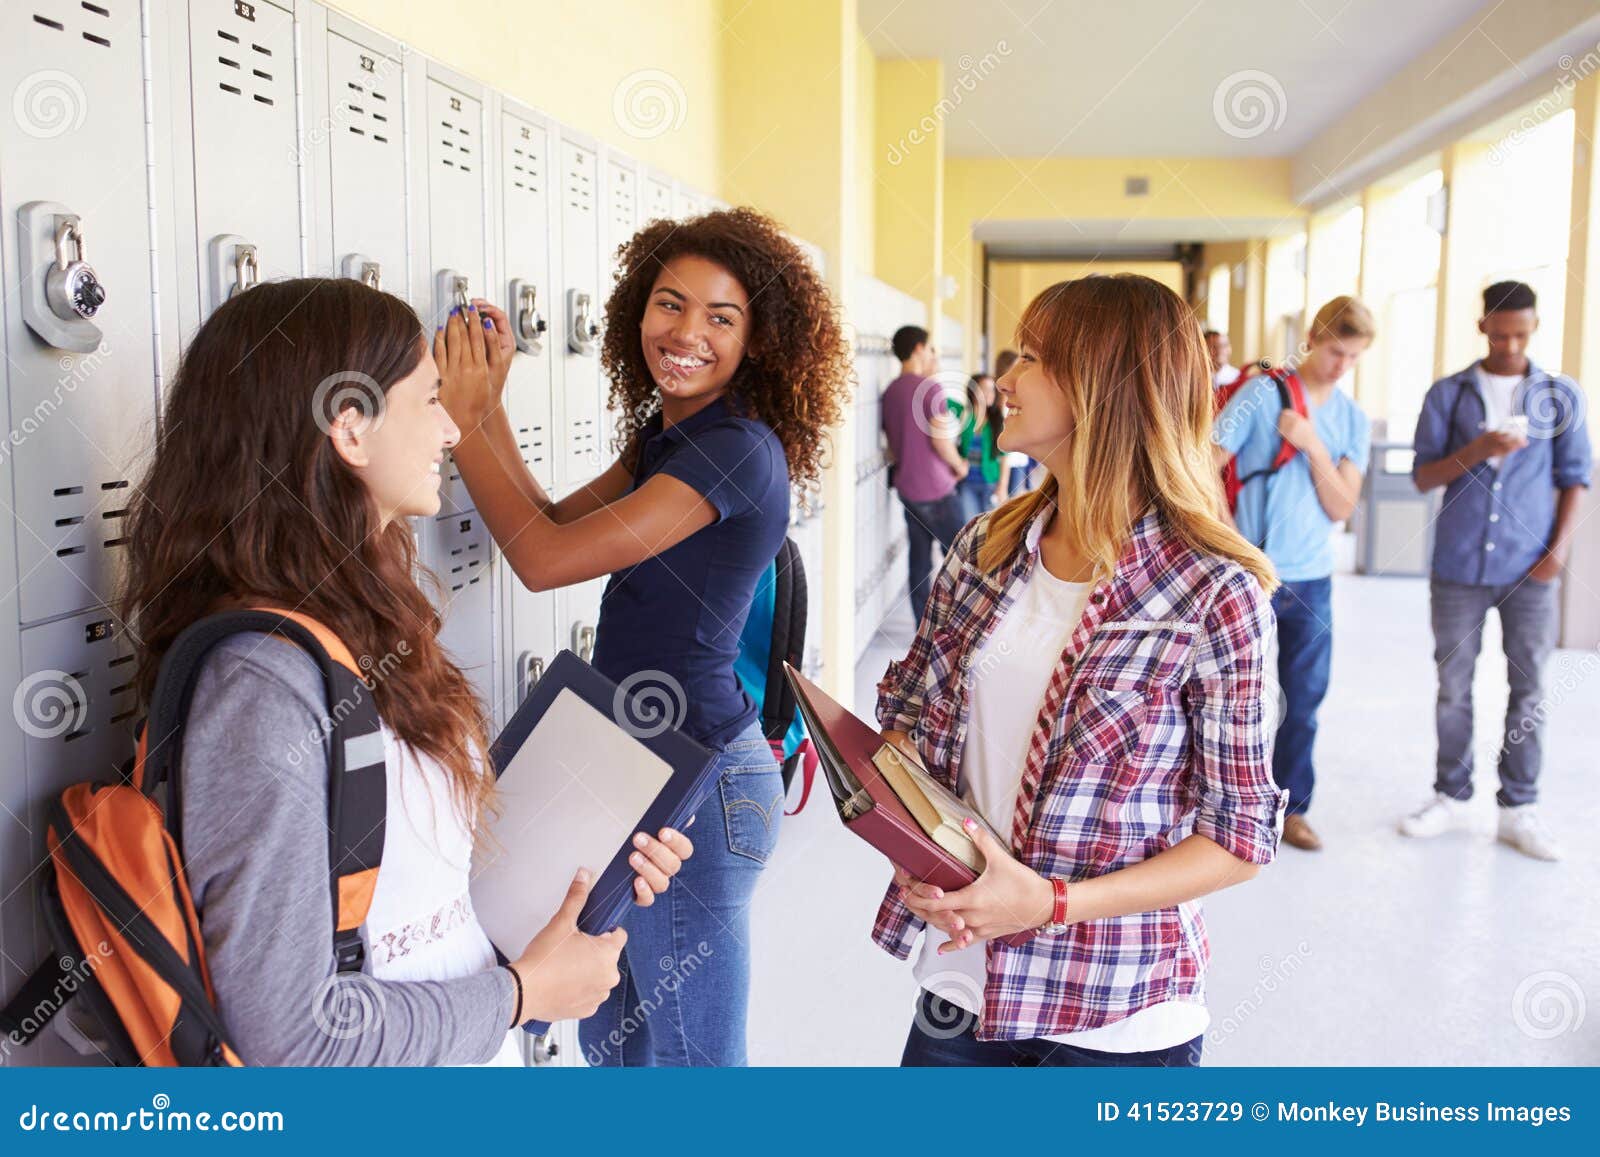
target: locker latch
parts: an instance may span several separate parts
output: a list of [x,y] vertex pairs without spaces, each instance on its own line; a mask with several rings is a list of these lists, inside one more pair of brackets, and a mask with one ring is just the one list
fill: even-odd
[[537,287],[531,282],[515,278],[511,283],[511,301],[514,314],[513,332],[518,350],[525,353],[537,354],[543,351],[542,337],[547,332],[547,322],[538,309]]
[[525,652],[519,659],[519,702],[529,694],[543,676],[545,668],[545,660],[540,656]]
[[459,310],[464,314],[471,304],[469,278],[452,269],[442,269],[436,274],[435,297],[436,322],[441,323],[447,319],[452,310]]
[[568,315],[571,321],[568,336],[569,347],[573,353],[583,356],[593,356],[597,350],[600,328],[594,316],[593,296],[586,291],[571,289],[568,294]]
[[229,293],[230,298],[258,284],[260,280],[260,269],[257,248],[251,244],[240,244],[235,246],[234,257],[234,284]]
[[34,201],[18,209],[21,268],[25,271],[22,288],[24,322],[41,338],[55,348],[76,352],[91,352],[101,344],[102,332],[91,322],[108,297],[105,287],[87,261],[82,218],[57,202]]
[[341,272],[344,277],[359,281],[373,289],[383,291],[381,264],[363,253],[351,253],[343,259]]
[[580,658],[587,662],[592,661],[595,642],[595,627],[586,625],[574,624],[574,649]]

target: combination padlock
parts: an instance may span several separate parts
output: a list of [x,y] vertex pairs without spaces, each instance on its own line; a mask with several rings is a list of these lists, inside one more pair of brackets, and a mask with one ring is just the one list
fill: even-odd
[[81,219],[76,215],[68,215],[61,219],[55,234],[55,263],[47,275],[46,296],[50,309],[63,320],[92,319],[108,297],[105,288],[87,261]]

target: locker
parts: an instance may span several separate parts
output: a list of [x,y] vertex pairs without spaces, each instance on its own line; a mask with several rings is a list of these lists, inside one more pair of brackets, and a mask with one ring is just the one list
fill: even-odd
[[[125,0],[101,14],[59,0],[0,8],[0,70],[22,80],[14,87],[13,114],[0,120],[0,223],[0,257],[8,290],[4,302],[11,436],[0,450],[14,487],[8,510],[14,511],[18,599],[5,621],[28,623],[93,606],[112,597],[123,542],[122,519],[131,485],[143,468],[155,412],[150,226],[144,176],[144,116],[137,94],[142,83],[138,4]],[[93,282],[105,296],[97,308],[82,296]],[[85,318],[61,295],[75,293]]]
[[498,706],[494,683],[495,651],[492,574],[494,565],[492,537],[477,514],[469,513],[436,518],[434,528],[438,550],[432,567],[440,582],[441,643],[465,672],[491,711]]
[[[640,171],[635,161],[616,151],[607,154],[605,169],[605,238],[602,246],[600,280],[603,293],[608,297],[621,270],[616,256],[619,249],[630,241],[641,225]],[[613,444],[617,416],[608,404],[608,383],[601,379],[600,431],[597,441],[597,473],[609,467],[617,453]]]
[[[46,939],[35,905],[32,871],[43,854],[41,834],[50,799],[69,784],[85,779],[112,779],[131,752],[136,712],[132,642],[108,611],[96,610],[24,629],[20,639],[21,677],[13,699],[15,722],[21,733],[22,792],[13,781],[7,782],[0,873],[9,900],[2,905],[6,956],[0,959],[0,991],[9,995],[42,958]],[[14,1058],[21,1064],[96,1063],[79,1057],[51,1029]]]
[[[552,164],[551,130],[542,116],[503,100],[499,114],[498,214],[502,251],[500,283],[506,292],[502,303],[512,321],[518,345],[507,384],[506,408],[524,461],[546,491],[555,491],[552,350],[560,338],[550,331],[552,292],[550,238]],[[502,723],[536,682],[558,649],[555,593],[529,591],[502,559],[499,564],[503,685],[498,706]]]
[[304,159],[308,171],[312,271],[323,275],[350,277],[410,299],[410,272],[407,266],[407,208],[402,46],[325,9],[313,8],[306,13],[306,120]]
[[643,193],[643,210],[640,215],[642,225],[657,220],[674,218],[674,188],[670,179],[652,172],[645,178]]
[[560,140],[559,213],[554,217],[560,236],[561,335],[557,345],[564,434],[558,481],[565,492],[601,473],[600,444],[601,377],[598,360],[600,328],[604,305],[599,279],[600,214],[597,148],[585,139],[564,132]]
[[677,220],[685,220],[705,212],[703,197],[679,183],[675,189],[673,215]]
[[605,589],[610,576],[602,576],[573,586],[562,588],[557,592],[558,619],[564,633],[559,641],[562,646],[571,649],[587,662],[592,659],[596,631]]
[[183,98],[172,100],[180,131],[187,127],[192,151],[183,150],[184,159],[192,185],[179,196],[193,207],[194,255],[182,254],[180,259],[196,261],[200,308],[188,331],[234,293],[266,279],[298,275],[303,271],[298,164],[300,142],[297,120],[292,6],[265,1],[190,0],[187,6],[188,88]]

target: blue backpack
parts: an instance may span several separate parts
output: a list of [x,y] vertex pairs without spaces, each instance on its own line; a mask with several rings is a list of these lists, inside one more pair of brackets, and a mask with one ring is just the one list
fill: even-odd
[[775,559],[757,583],[734,670],[748,694],[760,707],[761,726],[777,761],[782,764],[783,782],[786,792],[798,770],[804,774],[800,801],[790,814],[797,814],[806,804],[814,778],[818,757],[799,717],[794,693],[782,671],[785,661],[799,670],[803,663],[808,600],[806,578],[798,545],[786,537]]

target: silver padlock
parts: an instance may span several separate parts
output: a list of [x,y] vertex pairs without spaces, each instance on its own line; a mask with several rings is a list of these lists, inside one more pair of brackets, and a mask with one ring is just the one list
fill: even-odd
[[[68,215],[61,219],[55,233],[55,263],[48,273],[46,288],[47,301],[52,311],[63,320],[92,319],[107,297],[105,288],[87,262],[81,219],[76,215]],[[69,247],[74,256],[69,261]]]

